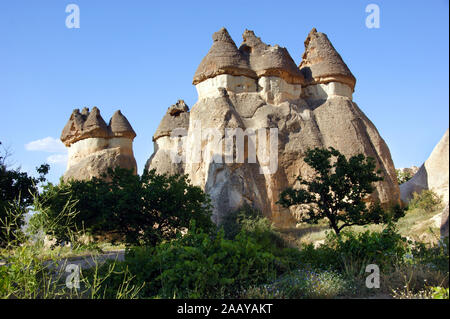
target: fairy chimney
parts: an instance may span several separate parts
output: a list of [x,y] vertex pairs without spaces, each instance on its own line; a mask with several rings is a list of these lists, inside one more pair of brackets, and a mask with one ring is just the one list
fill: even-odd
[[132,144],[136,134],[125,116],[119,111],[114,114],[107,126],[96,106],[90,112],[88,108],[85,108],[80,112],[78,108],[73,111],[68,121],[61,134],[61,140],[68,149],[68,162],[66,171],[64,175],[64,180],[88,180],[94,177],[101,177],[103,173],[106,173],[108,168],[112,168],[119,167],[128,169],[132,169],[135,174],[137,171],[137,167],[133,152]]

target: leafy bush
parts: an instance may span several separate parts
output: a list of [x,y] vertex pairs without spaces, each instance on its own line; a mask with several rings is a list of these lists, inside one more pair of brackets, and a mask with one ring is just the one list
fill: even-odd
[[436,193],[431,190],[423,190],[420,194],[414,192],[411,200],[409,204],[409,209],[421,209],[428,213],[438,210],[442,209],[442,197],[438,196]]
[[261,212],[253,208],[248,205],[244,205],[243,207],[227,215],[224,222],[221,226],[224,230],[225,234],[225,238],[233,240],[239,234],[250,238],[261,246],[265,248],[265,250],[273,254],[276,258],[275,262],[278,274],[297,268],[300,262],[298,249],[289,247],[278,232],[274,229],[270,220],[263,216]]
[[[154,245],[164,240],[175,238],[177,234],[187,227],[191,220],[195,220],[197,225],[206,231],[210,231],[214,228],[211,219],[211,206],[207,195],[198,187],[190,185],[187,176],[176,175],[170,176],[156,174],[155,170],[145,172],[142,176],[134,175],[132,170],[118,169],[108,171],[109,175],[87,181],[75,181],[63,182],[55,186],[50,184],[46,185],[40,199],[41,209],[48,224],[54,223],[54,217],[64,210],[68,202],[75,203],[73,208],[77,213],[74,226],[77,229],[84,229],[93,235],[116,234],[119,239],[125,240],[128,244],[141,245]],[[45,231],[54,234],[59,241],[65,240],[63,234],[55,232],[47,227]]]
[[224,229],[225,234],[225,238],[230,239],[234,239],[237,235],[242,229],[244,225],[249,223],[249,221],[256,221],[263,218],[262,214],[257,210],[253,208],[248,204],[244,204],[241,208],[235,211],[229,212],[224,218],[224,220],[220,226]]
[[45,181],[45,176],[49,170],[49,165],[45,164],[35,169],[39,174],[38,178],[31,177],[27,173],[22,172],[18,169],[8,169],[5,161],[6,155],[0,156],[0,247],[4,247],[9,243],[15,242],[18,236],[24,236],[21,232],[21,228],[24,224],[24,217],[33,201],[34,196],[38,193],[38,184]]
[[[127,252],[125,262],[121,264],[118,270],[128,269],[135,278],[134,283],[139,284],[146,283],[139,296],[144,297],[183,298],[219,298],[234,297],[245,287],[261,284],[273,280],[276,276],[274,261],[275,257],[249,237],[239,233],[234,240],[224,239],[224,231],[219,231],[216,236],[212,236],[191,225],[188,233],[184,236],[170,242],[161,243],[155,247],[135,247]],[[121,281],[120,277],[107,283],[110,287]]]
[[388,269],[397,263],[401,261],[407,250],[407,240],[399,235],[392,226],[388,226],[382,232],[376,232],[366,231],[362,233],[356,233],[352,231],[343,231],[340,237],[330,232],[325,243],[317,248],[311,244],[303,246],[300,253],[302,262],[310,265],[316,269],[333,269],[347,274],[348,276],[353,277],[363,274],[368,264],[377,264],[382,269]]
[[449,288],[437,287],[432,287],[433,292],[432,297],[434,299],[449,299]]
[[447,273],[449,272],[449,251],[448,247],[449,240],[447,236],[446,238],[437,245],[414,242],[411,246],[406,262],[410,264],[418,264],[418,263],[426,265],[430,268],[441,271]]

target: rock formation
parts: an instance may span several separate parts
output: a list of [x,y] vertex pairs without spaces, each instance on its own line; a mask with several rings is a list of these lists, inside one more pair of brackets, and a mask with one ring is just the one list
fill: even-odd
[[442,213],[441,219],[440,234],[441,238],[444,238],[449,236],[449,205],[448,202]]
[[[181,146],[185,143],[187,130],[189,127],[189,109],[183,100],[179,100],[177,103],[169,107],[167,112],[161,121],[153,137],[154,147],[154,153],[144,166],[146,170],[152,168],[156,169],[156,173],[161,174],[167,173],[171,175],[184,173],[184,161],[179,160],[179,163],[175,163],[172,159],[172,150],[180,145]],[[171,137],[171,133],[175,130],[180,132],[182,136],[178,136],[178,135]]]
[[133,169],[136,174],[137,166],[133,153],[132,142],[136,135],[130,124],[126,118],[120,111],[115,112],[108,125],[105,122],[101,116],[98,108],[94,107],[90,113],[88,108],[85,108],[80,112],[78,108],[73,111],[68,122],[64,128],[61,135],[61,141],[67,146],[69,155],[67,169],[64,175],[64,180],[74,179],[79,180],[91,179],[93,177],[99,177],[106,172],[109,167],[114,168],[118,166],[127,169]]
[[244,31],[241,47],[237,47],[225,28],[213,34],[213,45],[200,64],[194,76],[193,83],[198,91],[198,100],[190,111],[181,101],[170,107],[153,137],[154,153],[146,165],[146,169],[156,169],[160,173],[186,173],[194,185],[199,185],[210,195],[214,209],[213,220],[219,224],[226,214],[247,203],[260,210],[273,221],[277,227],[294,227],[301,212],[296,208],[286,209],[276,203],[282,190],[295,184],[298,175],[307,178],[312,176],[313,171],[303,160],[307,148],[332,146],[347,156],[361,153],[374,158],[385,180],[378,183],[371,198],[387,205],[399,203],[399,190],[389,149],[375,127],[351,99],[356,80],[325,34],[312,30],[305,41],[305,52],[298,68],[286,48],[266,44],[251,31]]
[[433,190],[437,195],[442,196],[444,203],[448,203],[449,199],[449,131],[448,128],[444,135],[434,149],[429,157],[410,180],[400,185],[401,198],[402,202],[407,203],[413,198],[413,192],[419,193],[424,190]]

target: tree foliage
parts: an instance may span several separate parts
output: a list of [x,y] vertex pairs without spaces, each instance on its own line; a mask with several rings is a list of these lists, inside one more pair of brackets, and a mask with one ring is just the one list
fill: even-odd
[[407,170],[404,170],[396,169],[396,173],[397,179],[398,184],[400,185],[410,180],[414,175],[411,171]]
[[307,205],[308,212],[303,216],[301,221],[313,224],[324,218],[328,219],[330,227],[338,234],[345,227],[356,225],[365,225],[371,223],[379,224],[398,219],[404,212],[397,206],[392,213],[385,212],[379,204],[366,205],[366,197],[374,191],[373,183],[383,180],[379,170],[375,171],[376,165],[374,159],[360,154],[347,158],[334,148],[325,149],[316,148],[306,152],[305,162],[315,170],[315,175],[312,179],[307,181],[299,177],[297,179],[301,185],[299,189],[289,188],[282,192],[278,203],[286,207],[297,205]]
[[[138,244],[154,245],[158,242],[176,237],[177,233],[188,227],[190,221],[195,219],[197,226],[210,231],[213,227],[211,220],[211,207],[208,196],[198,187],[190,185],[186,175],[162,175],[156,174],[155,170],[147,171],[142,175],[134,175],[131,170],[116,168],[115,170],[109,169],[108,175],[87,181],[76,181],[62,182],[58,185],[46,185],[41,198],[41,213],[47,216],[43,219],[49,222],[63,210],[69,202],[75,202],[73,209],[78,212],[74,217],[74,227],[85,230],[94,235],[115,234],[129,244]],[[56,236],[58,240],[68,240],[55,228],[50,230],[47,223],[44,227],[46,232]]]
[[24,224],[24,216],[27,212],[29,207],[33,202],[33,198],[38,192],[38,184],[46,180],[45,176],[49,170],[49,164],[44,164],[36,169],[39,174],[38,178],[31,177],[25,172],[21,172],[20,169],[9,169],[6,163],[7,158],[10,154],[4,150],[0,155],[0,245],[4,246],[6,242],[13,240],[13,238]]

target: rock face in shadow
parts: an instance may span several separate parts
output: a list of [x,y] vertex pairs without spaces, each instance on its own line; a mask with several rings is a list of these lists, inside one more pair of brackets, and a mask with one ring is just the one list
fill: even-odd
[[61,141],[65,144],[68,149],[69,158],[66,171],[63,178],[67,181],[71,179],[80,180],[88,180],[94,177],[99,177],[110,168],[120,167],[122,168],[131,169],[136,173],[137,167],[133,152],[132,144],[136,134],[125,116],[119,111],[115,112],[108,125],[104,121],[98,108],[94,107],[90,113],[88,108],[84,108],[81,113],[78,108],[74,110],[61,135]]
[[313,71],[308,80],[294,62],[287,49],[266,44],[251,31],[246,30],[243,35],[243,41],[238,50],[227,31],[223,29],[213,36],[213,45],[207,56],[203,59],[194,77],[199,98],[189,112],[183,108],[183,121],[170,115],[171,107],[163,118],[154,137],[155,145],[154,152],[145,169],[155,169],[160,173],[187,173],[193,184],[201,187],[210,195],[214,209],[213,220],[219,225],[227,214],[245,204],[249,204],[260,210],[280,228],[294,228],[301,213],[297,208],[286,209],[277,204],[280,192],[289,186],[295,186],[297,175],[307,179],[313,176],[313,171],[303,160],[307,149],[317,147],[334,147],[348,157],[360,153],[373,157],[385,180],[376,184],[376,189],[370,199],[388,205],[400,203],[400,199],[395,170],[388,147],[373,124],[352,100],[355,79],[326,36],[313,30],[306,41],[304,57],[308,60],[300,65]]
[[400,185],[401,199],[403,203],[407,204],[413,197],[414,192],[419,193],[425,190],[432,190],[437,194],[443,198],[444,203],[448,203],[449,199],[449,131],[448,128],[444,135],[434,149],[429,157],[414,176],[408,181]]
[[444,238],[449,236],[449,205],[448,202],[442,213],[441,220],[440,234],[441,238]]

